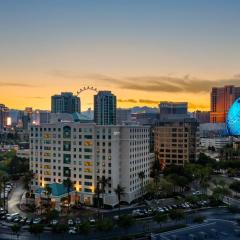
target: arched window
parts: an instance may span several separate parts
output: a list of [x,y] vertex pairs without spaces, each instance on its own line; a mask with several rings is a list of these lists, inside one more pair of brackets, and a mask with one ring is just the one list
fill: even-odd
[[63,129],[63,138],[71,138],[71,127],[67,126],[64,126]]

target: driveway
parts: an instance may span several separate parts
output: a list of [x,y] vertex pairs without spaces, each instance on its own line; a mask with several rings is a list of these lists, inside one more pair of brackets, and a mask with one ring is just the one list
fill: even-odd
[[19,181],[15,182],[15,185],[9,197],[8,204],[8,212],[10,213],[14,213],[18,212],[19,213],[23,216],[27,215],[22,211],[21,211],[20,207],[20,203],[23,195],[25,191],[24,186],[24,185],[20,179]]

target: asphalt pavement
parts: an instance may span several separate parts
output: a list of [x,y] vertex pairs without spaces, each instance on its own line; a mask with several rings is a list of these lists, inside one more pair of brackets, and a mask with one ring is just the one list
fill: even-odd
[[25,191],[23,182],[19,180],[15,182],[14,187],[12,191],[9,196],[8,205],[8,212],[11,213],[20,213],[21,216],[26,216],[26,212],[25,214],[20,208],[20,205],[22,197]]

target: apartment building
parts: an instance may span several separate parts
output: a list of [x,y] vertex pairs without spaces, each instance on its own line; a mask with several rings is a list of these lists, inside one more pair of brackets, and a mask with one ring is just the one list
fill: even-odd
[[196,161],[198,156],[199,146],[199,136],[198,123],[196,119],[190,118],[182,119],[169,121],[171,120],[165,121],[161,121],[155,126],[154,131],[154,149],[157,159],[159,160],[163,169],[167,165],[175,164],[178,165],[183,165],[183,166],[187,163],[191,161]]
[[60,122],[51,124],[43,124],[39,126],[31,126],[30,137],[30,168],[35,174],[35,179],[33,183],[33,189],[46,186],[46,184],[58,183],[62,183],[64,179],[70,178],[74,184],[74,189],[80,200],[80,202],[91,205],[94,203],[94,193],[98,180],[103,177],[108,180],[103,197],[104,204],[113,206],[118,203],[117,197],[114,191],[118,184],[125,188],[125,193],[121,200],[131,203],[134,200],[140,197],[141,191],[141,181],[139,178],[138,173],[142,171],[145,173],[144,184],[148,183],[150,176],[151,161],[154,159],[149,150],[149,127],[145,126],[138,126],[97,125],[94,123]]

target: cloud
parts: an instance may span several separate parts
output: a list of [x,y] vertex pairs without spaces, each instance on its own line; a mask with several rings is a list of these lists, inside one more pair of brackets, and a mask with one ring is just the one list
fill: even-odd
[[139,103],[148,104],[155,104],[155,105],[160,103],[160,101],[145,99],[139,99]]
[[188,104],[188,108],[191,109],[207,109],[208,110],[209,109],[209,105],[201,104],[196,104],[189,102]]
[[[123,103],[138,103],[142,105],[143,104],[145,104],[149,106],[150,105],[155,105],[157,107],[161,101],[161,100],[142,99],[118,99],[118,102]],[[197,104],[190,102],[188,102],[188,108],[191,109],[204,109],[208,110],[209,109],[209,105],[205,104]]]
[[182,78],[178,77],[160,76],[150,76],[134,77],[128,78],[128,81],[123,81],[120,87],[122,88],[141,91],[158,92],[178,93],[182,92],[191,93],[199,93],[201,92],[206,93],[210,91],[212,87],[218,87],[226,85],[240,85],[240,78],[217,80],[213,81],[213,80],[200,79],[196,78],[187,75]]
[[159,75],[154,75],[122,77],[114,77],[96,73],[90,74],[79,74],[68,71],[61,71],[57,70],[50,73],[55,76],[60,77],[68,79],[70,78],[78,80],[81,79],[85,79],[105,82],[105,86],[108,86],[108,84],[115,85],[116,88],[139,91],[152,92],[180,93],[193,93],[191,94],[200,93],[208,93],[212,87],[220,87],[226,85],[240,85],[240,74],[235,74],[232,78],[226,79],[219,79],[213,80],[197,78],[187,74],[181,77],[177,76],[167,75],[169,76]]
[[35,87],[37,86],[29,84],[23,83],[9,82],[0,82],[0,87],[28,87],[30,88]]
[[138,101],[134,99],[117,99],[118,102],[125,103],[137,103]]
[[28,97],[26,98],[33,99],[45,99],[45,97],[38,96],[34,96],[32,97]]

